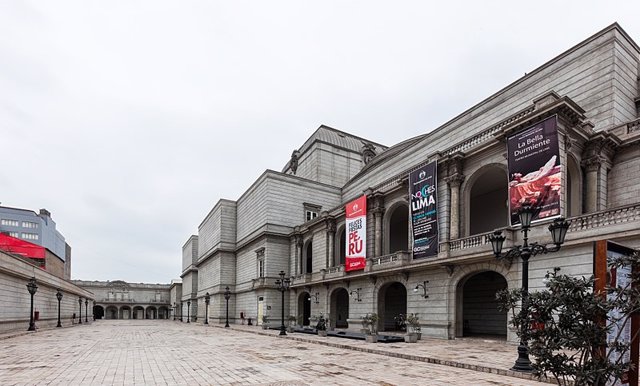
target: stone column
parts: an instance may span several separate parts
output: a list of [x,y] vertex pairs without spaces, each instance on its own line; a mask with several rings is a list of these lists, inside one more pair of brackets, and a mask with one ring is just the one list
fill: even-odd
[[374,207],[372,210],[374,217],[374,257],[382,256],[382,218],[384,213],[383,198],[382,194],[377,194],[379,195],[374,196]]
[[450,221],[449,234],[449,238],[451,241],[460,237],[460,187],[465,177],[457,173],[445,179],[450,189],[450,213],[449,217]]
[[302,249],[303,245],[303,240],[302,235],[295,235],[295,246],[296,250],[295,263],[295,270],[297,274],[299,274],[303,273],[303,268],[301,264]]
[[336,224],[334,219],[327,219],[326,222],[328,243],[327,260],[325,267],[332,267],[336,266],[335,257],[335,242]]
[[603,162],[602,156],[594,156],[593,157],[583,160],[582,164],[585,169],[586,174],[585,179],[585,212],[590,213],[598,211],[599,191],[599,172]]

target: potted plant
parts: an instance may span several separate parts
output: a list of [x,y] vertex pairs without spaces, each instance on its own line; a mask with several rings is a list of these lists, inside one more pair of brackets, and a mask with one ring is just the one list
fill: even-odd
[[377,326],[379,318],[376,313],[367,313],[366,315],[362,316],[361,321],[364,330],[366,330],[365,334],[365,338],[366,342],[371,343],[376,343],[378,339],[377,330]]
[[396,326],[396,330],[403,331],[401,332],[405,332],[407,331],[406,326],[407,326],[407,322],[406,315],[402,314],[398,314],[394,319]]
[[262,328],[263,330],[267,330],[269,327],[269,316],[265,314],[265,315],[262,316]]
[[293,333],[297,319],[295,316],[289,315],[287,318],[288,323],[287,330],[288,332]]
[[419,319],[417,314],[412,313],[407,315],[406,319],[406,323],[408,324],[407,334],[405,336],[405,342],[410,343],[416,343],[418,339],[418,333],[421,328],[419,323]]
[[318,321],[316,325],[317,334],[320,336],[326,337],[327,335],[327,325],[325,317],[321,314],[318,318]]

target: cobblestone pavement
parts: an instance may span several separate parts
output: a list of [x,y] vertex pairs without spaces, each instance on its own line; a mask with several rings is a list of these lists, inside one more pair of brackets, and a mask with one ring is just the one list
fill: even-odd
[[228,329],[168,321],[98,321],[88,325],[42,331],[0,340],[0,385],[268,385],[480,385],[545,385],[534,381],[460,368],[305,342],[274,337],[272,330],[264,335],[238,329]]

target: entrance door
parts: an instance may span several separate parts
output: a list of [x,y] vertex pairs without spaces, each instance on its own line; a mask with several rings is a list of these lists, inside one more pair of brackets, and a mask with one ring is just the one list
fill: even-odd
[[264,313],[264,302],[263,297],[259,297],[258,304],[258,316],[257,325],[262,325],[262,321]]

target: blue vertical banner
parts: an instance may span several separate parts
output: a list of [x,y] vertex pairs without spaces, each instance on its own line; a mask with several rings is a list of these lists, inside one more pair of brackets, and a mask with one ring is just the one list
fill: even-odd
[[438,252],[437,198],[437,161],[433,161],[425,166],[409,174],[409,183],[411,224],[413,239],[413,245],[412,250],[414,259],[437,256]]

